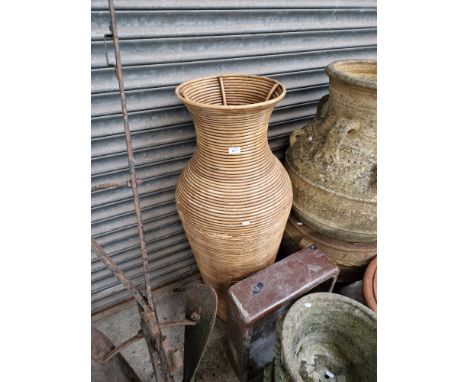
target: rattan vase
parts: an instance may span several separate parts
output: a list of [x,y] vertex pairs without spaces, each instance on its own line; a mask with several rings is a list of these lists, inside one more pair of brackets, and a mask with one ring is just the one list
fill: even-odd
[[285,96],[286,90],[280,83],[265,77],[242,75],[230,75],[221,77],[209,77],[197,79],[183,83],[177,87],[176,94],[189,110],[193,118],[196,130],[197,148],[191,159],[179,178],[176,190],[176,207],[204,281],[215,289],[219,297],[218,316],[226,320],[226,307],[225,296],[230,285],[273,263],[275,259],[292,204],[292,186],[287,173],[279,161],[270,150],[267,139],[268,122],[274,106]]

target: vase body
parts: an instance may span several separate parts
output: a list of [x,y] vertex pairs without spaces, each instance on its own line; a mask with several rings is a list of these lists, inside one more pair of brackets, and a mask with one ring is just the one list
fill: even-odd
[[313,230],[323,235],[339,240],[351,242],[376,242],[376,185],[377,177],[376,154],[376,110],[377,92],[376,75],[377,65],[375,61],[363,61],[354,60],[331,63],[326,70],[330,79],[329,94],[321,100],[315,119],[309,125],[292,133],[290,141],[291,145],[287,150],[285,164],[293,184],[294,193],[293,210],[300,220]]
[[285,95],[285,88],[275,81],[264,77],[240,76],[209,77],[182,83],[176,90],[177,95],[191,113],[196,128],[197,146],[195,152],[179,178],[176,189],[176,206],[186,234],[204,281],[215,289],[219,297],[218,314],[222,319],[226,319],[226,307],[225,296],[230,285],[273,263],[275,259],[292,204],[292,186],[286,171],[269,147],[267,137],[268,122],[273,108]]

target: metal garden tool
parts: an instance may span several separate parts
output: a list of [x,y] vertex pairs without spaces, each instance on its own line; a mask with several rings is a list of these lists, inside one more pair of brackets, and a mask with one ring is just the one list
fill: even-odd
[[[122,381],[133,380],[135,374],[130,371],[128,365],[122,365],[120,353],[125,347],[141,339],[145,339],[153,366],[156,382],[174,382],[174,371],[182,366],[182,358],[179,351],[169,349],[167,339],[160,330],[168,327],[180,325],[185,325],[184,354],[183,364],[184,372],[183,381],[192,381],[207,344],[209,335],[214,325],[218,302],[214,290],[206,285],[197,285],[186,292],[184,296],[185,302],[185,319],[177,321],[161,323],[158,318],[157,310],[153,300],[149,276],[148,257],[145,240],[138,188],[140,183],[137,177],[127,110],[115,8],[113,0],[108,0],[110,13],[110,34],[104,35],[104,43],[109,38],[113,39],[115,58],[115,64],[110,64],[106,48],[107,64],[114,67],[119,86],[130,175],[130,179],[122,183],[114,183],[102,184],[92,188],[93,191],[119,187],[132,187],[134,205],[142,258],[144,278],[143,290],[139,289],[124,273],[93,237],[91,239],[92,250],[113,273],[126,289],[131,292],[138,305],[141,329],[137,334],[115,347],[99,331],[94,331],[93,358],[96,364],[105,365],[117,356],[120,364],[113,368],[100,368],[102,381],[115,381],[120,376]],[[106,370],[115,374],[106,376]]]

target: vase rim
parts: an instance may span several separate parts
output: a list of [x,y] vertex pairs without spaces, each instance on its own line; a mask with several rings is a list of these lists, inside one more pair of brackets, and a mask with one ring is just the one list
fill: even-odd
[[[175,90],[176,95],[181,102],[192,106],[216,110],[247,110],[259,108],[266,108],[275,105],[285,97],[286,93],[286,87],[280,82],[265,76],[262,76],[246,74],[232,73],[234,74],[228,74],[200,77],[186,81],[178,85]],[[239,105],[224,105],[205,103],[195,101],[188,98],[183,95],[182,90],[186,85],[209,79],[215,79],[220,77],[224,79],[230,77],[237,77],[257,79],[268,80],[272,85],[281,90],[281,93],[277,96],[266,101],[249,104]]]
[[[370,59],[357,59],[355,60],[345,60],[335,61],[329,64],[326,68],[326,72],[329,77],[338,79],[350,85],[357,86],[364,88],[376,90],[377,88],[377,61]],[[375,76],[375,80],[371,77]]]

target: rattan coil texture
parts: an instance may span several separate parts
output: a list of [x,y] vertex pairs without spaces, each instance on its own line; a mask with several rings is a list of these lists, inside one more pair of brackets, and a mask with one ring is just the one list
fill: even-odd
[[[285,96],[286,90],[280,83],[265,77],[238,75],[202,78],[183,83],[177,87],[176,94],[187,107],[191,114],[195,125],[197,137],[197,149],[179,179],[176,190],[176,203],[177,209],[204,281],[215,288],[219,297],[218,315],[222,318],[226,317],[225,295],[230,285],[267,266],[274,262],[292,203],[292,187],[287,173],[277,158],[272,154],[267,141],[268,122],[274,106]],[[241,151],[232,153],[230,149]]]

